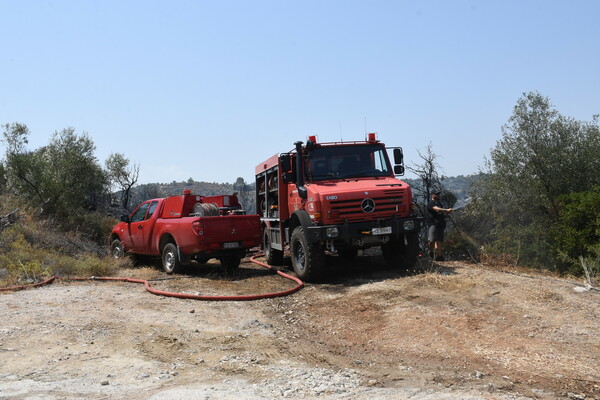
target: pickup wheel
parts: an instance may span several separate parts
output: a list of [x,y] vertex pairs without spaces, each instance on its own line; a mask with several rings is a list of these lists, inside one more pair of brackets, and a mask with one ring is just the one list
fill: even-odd
[[263,239],[263,246],[264,256],[267,264],[272,265],[278,266],[283,264],[283,251],[274,249],[271,246],[271,241],[270,234],[268,228],[265,228]]
[[406,269],[412,268],[416,263],[418,259],[419,249],[418,237],[416,233],[408,233],[405,235],[406,241],[406,245],[403,237],[399,240],[388,243],[382,246],[382,252],[386,263],[395,268]]
[[163,269],[167,274],[171,274],[180,270],[181,268],[181,264],[178,255],[177,247],[172,243],[167,243],[164,247],[162,253],[162,263]]
[[230,252],[220,257],[220,262],[226,274],[230,274],[234,272],[238,268],[243,257],[237,252]]
[[124,256],[124,249],[122,244],[120,240],[118,239],[114,239],[111,243],[110,249],[110,253],[112,257],[116,259],[121,258]]
[[308,243],[302,227],[298,227],[293,230],[291,241],[291,254],[292,264],[295,272],[300,279],[308,281],[313,281],[319,278],[323,271],[325,260],[324,252],[319,242],[313,243]]

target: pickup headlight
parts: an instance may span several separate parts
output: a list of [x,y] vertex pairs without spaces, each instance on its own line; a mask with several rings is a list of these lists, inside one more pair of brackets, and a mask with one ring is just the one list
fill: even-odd
[[325,234],[327,238],[335,238],[339,236],[339,233],[338,228],[334,227],[327,227],[325,230]]
[[414,222],[415,221],[409,220],[403,222],[403,229],[407,231],[414,230],[415,225]]

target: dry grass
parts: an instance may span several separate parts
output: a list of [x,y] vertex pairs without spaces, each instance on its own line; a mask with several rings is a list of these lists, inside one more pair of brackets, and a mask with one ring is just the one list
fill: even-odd
[[438,271],[433,271],[414,276],[411,280],[411,285],[430,288],[443,289],[446,291],[465,291],[477,285],[477,282],[473,279],[447,273],[442,270]]
[[540,280],[536,286],[535,286],[531,292],[531,298],[533,301],[547,303],[551,302],[556,303],[563,301],[563,296],[559,293],[548,287],[544,282]]
[[35,283],[52,276],[106,276],[114,274],[118,269],[128,265],[129,260],[116,260],[107,256],[107,249],[87,239],[84,235],[77,232],[62,232],[58,230],[52,220],[43,220],[33,217],[25,211],[20,213],[18,220],[0,231],[0,286],[8,286]]

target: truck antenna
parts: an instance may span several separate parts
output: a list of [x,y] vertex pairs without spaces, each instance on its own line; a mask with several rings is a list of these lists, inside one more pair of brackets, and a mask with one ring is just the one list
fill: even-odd
[[364,117],[364,123],[365,127],[364,132],[366,136],[367,133],[367,117]]
[[343,141],[342,128],[341,123],[341,119],[339,122],[340,139],[340,141],[344,142]]

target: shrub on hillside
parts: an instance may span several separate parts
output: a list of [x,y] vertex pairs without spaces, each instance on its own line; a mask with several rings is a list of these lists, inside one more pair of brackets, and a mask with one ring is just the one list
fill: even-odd
[[39,220],[33,219],[27,215],[22,215],[19,221],[0,231],[0,286],[7,286],[37,282],[54,275],[63,276],[103,276],[113,274],[117,268],[128,264],[127,259],[116,260],[107,256],[107,246],[101,246],[85,238],[81,233],[75,232],[65,233],[56,229],[56,225],[50,220]]

